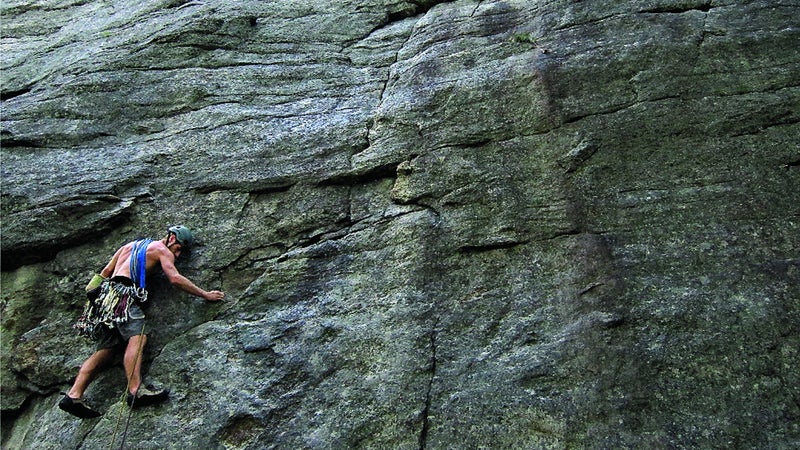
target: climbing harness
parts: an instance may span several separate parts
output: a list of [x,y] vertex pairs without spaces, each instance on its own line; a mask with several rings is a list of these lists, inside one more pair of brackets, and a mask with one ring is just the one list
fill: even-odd
[[144,303],[147,299],[147,291],[124,283],[116,279],[112,279],[104,282],[101,286],[99,296],[94,299],[88,299],[83,312],[74,326],[80,335],[91,338],[96,340],[102,324],[113,330],[116,324],[127,322],[130,306],[136,303]]

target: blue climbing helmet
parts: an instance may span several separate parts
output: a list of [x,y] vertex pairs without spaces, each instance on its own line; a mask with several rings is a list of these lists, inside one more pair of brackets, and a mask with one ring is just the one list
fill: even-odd
[[194,238],[191,232],[187,227],[180,225],[168,227],[168,232],[175,235],[177,241],[183,248],[187,249],[191,247],[194,241]]

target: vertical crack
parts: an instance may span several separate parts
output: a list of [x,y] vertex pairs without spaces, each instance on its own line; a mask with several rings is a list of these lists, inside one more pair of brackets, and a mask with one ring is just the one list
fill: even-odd
[[[412,26],[405,38],[405,41],[399,46],[395,52],[393,61],[388,64],[383,82],[373,113],[374,117],[371,118],[367,124],[366,129],[366,148],[356,151],[355,154],[362,152],[372,147],[372,142],[371,135],[373,130],[379,122],[380,118],[376,116],[384,102],[388,91],[392,83],[393,73],[392,68],[400,59],[400,55],[403,49],[410,41],[414,33],[415,22],[414,26]],[[396,78],[400,76],[394,75]]]
[[436,354],[437,346],[437,332],[439,320],[437,318],[430,335],[430,349],[431,353],[430,368],[430,377],[428,382],[424,408],[422,412],[422,429],[419,438],[419,450],[425,450],[427,446],[427,439],[430,426],[430,411],[432,400],[432,396],[433,384],[436,376],[437,366],[437,358]]
[[477,3],[470,16],[472,19],[475,15],[475,14],[480,7],[483,3],[484,0],[479,0]]
[[253,199],[256,194],[251,193],[245,201],[236,217],[236,223],[237,227],[241,227],[243,222],[246,217],[251,204],[253,203]]

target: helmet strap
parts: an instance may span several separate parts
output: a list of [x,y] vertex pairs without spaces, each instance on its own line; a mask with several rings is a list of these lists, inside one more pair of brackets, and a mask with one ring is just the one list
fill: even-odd
[[176,233],[170,232],[167,238],[167,242],[169,241],[169,237],[170,235],[175,236],[175,241],[174,239],[173,243],[168,245],[168,248],[172,246],[173,245],[180,245],[183,247],[182,248],[186,246],[182,243],[180,241],[178,238]]

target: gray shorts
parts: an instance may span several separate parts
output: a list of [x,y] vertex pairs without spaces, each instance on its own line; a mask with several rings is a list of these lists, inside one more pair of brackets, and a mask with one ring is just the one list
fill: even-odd
[[144,334],[145,320],[145,315],[139,305],[134,304],[129,307],[129,316],[127,322],[115,324],[115,328],[112,329],[102,324],[102,330],[96,344],[96,350],[100,350],[115,347],[119,345],[126,344],[131,337]]

